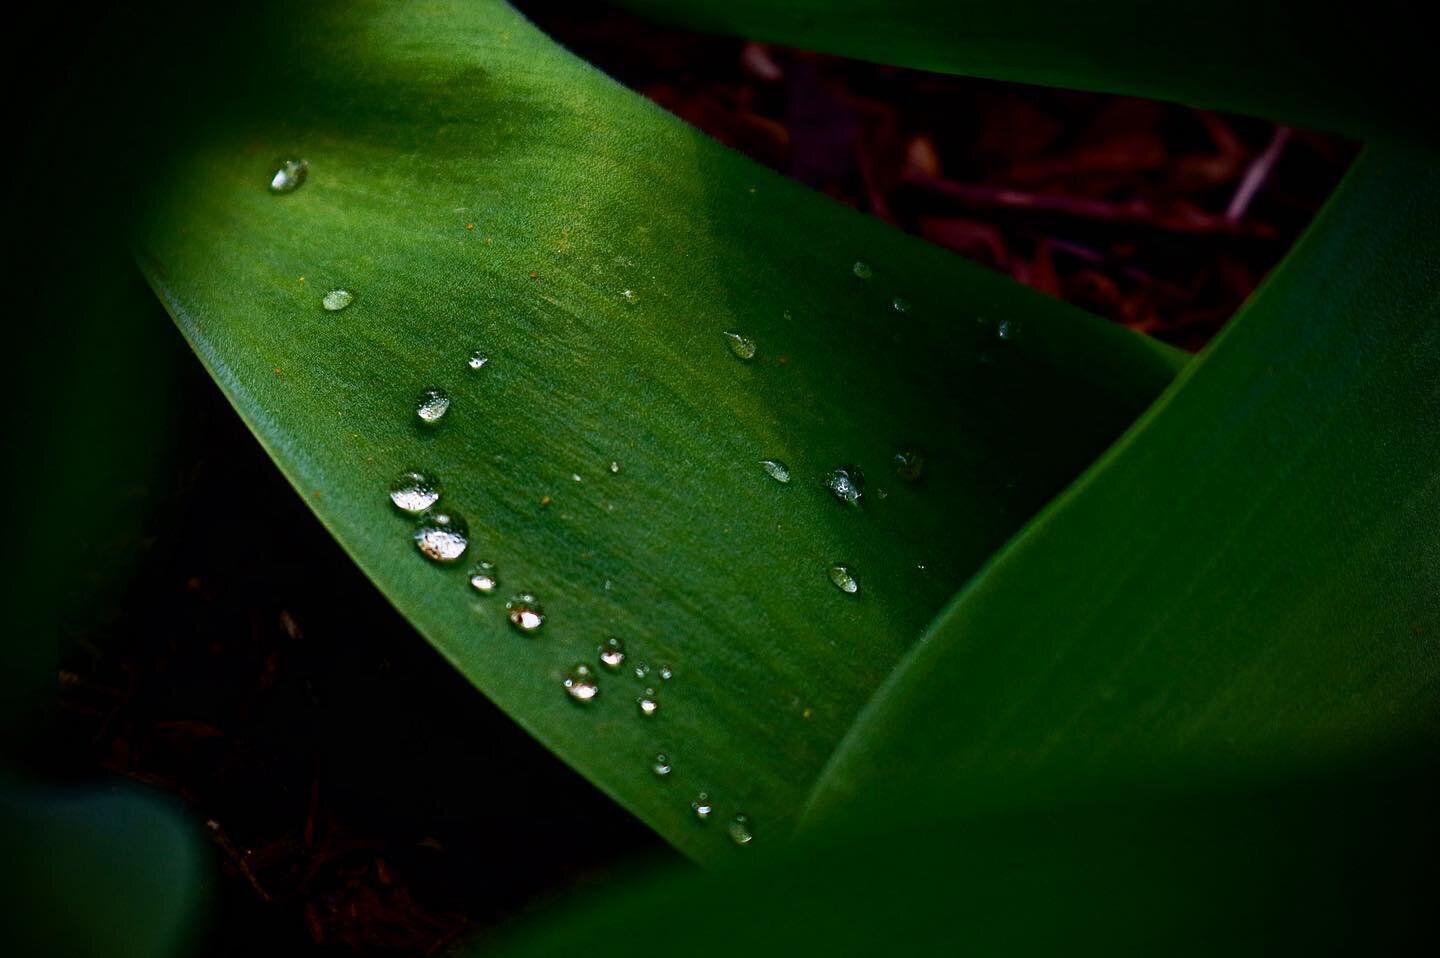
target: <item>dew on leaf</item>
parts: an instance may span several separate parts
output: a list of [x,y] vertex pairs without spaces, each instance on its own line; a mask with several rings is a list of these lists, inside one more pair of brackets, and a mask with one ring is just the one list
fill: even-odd
[[544,624],[546,616],[543,608],[532,593],[520,593],[511,597],[506,603],[507,618],[511,625],[522,633],[530,634],[536,632]]
[[602,664],[613,671],[619,669],[626,659],[624,643],[619,637],[611,636],[604,641],[598,649],[599,659]]
[[641,662],[636,664],[633,668],[636,678],[642,679],[649,675],[650,667],[645,663]]
[[270,192],[277,194],[284,194],[294,192],[304,183],[308,173],[308,163],[302,159],[285,159],[273,175],[269,185]]
[[451,562],[461,558],[468,546],[468,528],[464,519],[455,513],[433,509],[421,515],[413,535],[417,549],[428,558],[437,562]]
[[329,290],[322,298],[322,305],[325,310],[335,312],[347,308],[354,300],[354,295],[348,290],[341,288]]
[[909,311],[910,307],[910,303],[906,298],[897,296],[893,300],[892,304],[895,311],[903,313]]
[[750,361],[755,357],[757,350],[756,341],[736,331],[726,331],[724,335],[727,345],[732,354],[743,361]]
[[713,813],[714,807],[707,793],[701,791],[692,803],[692,809],[695,816],[700,821],[707,821]]
[[673,676],[673,669],[668,665],[660,665],[657,671],[658,677],[663,681],[669,681]]
[[451,401],[447,393],[439,389],[432,388],[424,391],[417,400],[416,413],[420,420],[426,424],[433,424],[439,422],[447,413],[451,405]]
[[483,351],[477,350],[472,352],[467,361],[468,367],[473,370],[481,370],[489,361],[488,357]]
[[894,454],[893,459],[896,476],[903,481],[912,483],[918,481],[922,476],[925,463],[924,455],[915,447],[903,447]]
[[588,703],[594,700],[599,694],[599,686],[591,669],[583,663],[576,663],[566,675],[563,680],[563,686],[566,692],[572,700],[581,703]]
[[869,265],[862,261],[856,261],[852,268],[853,274],[858,278],[865,280],[870,279],[873,275],[873,271]]
[[727,824],[727,832],[732,841],[737,845],[742,846],[748,845],[753,840],[753,834],[748,817],[744,814],[738,814]]
[[825,485],[838,500],[848,505],[858,505],[863,496],[864,474],[856,465],[841,465],[832,470],[826,477]]
[[672,765],[667,755],[661,753],[656,755],[652,767],[652,771],[657,777],[664,778],[669,776],[672,771]]
[[637,704],[640,714],[645,717],[652,717],[657,713],[660,707],[654,688],[645,688],[637,699]]
[[470,569],[469,582],[473,589],[483,595],[492,595],[498,586],[498,574],[496,566],[492,562],[483,560],[478,562]]
[[856,594],[859,590],[859,583],[853,572],[848,566],[841,564],[835,564],[828,568],[827,573],[830,580],[840,591],[849,594]]
[[791,474],[789,468],[783,461],[775,459],[763,459],[758,462],[768,475],[777,482],[784,484],[789,483],[791,479]]
[[407,470],[398,474],[391,482],[389,488],[389,496],[395,507],[407,513],[418,514],[433,506],[439,499],[442,491],[439,481],[429,474],[414,470]]

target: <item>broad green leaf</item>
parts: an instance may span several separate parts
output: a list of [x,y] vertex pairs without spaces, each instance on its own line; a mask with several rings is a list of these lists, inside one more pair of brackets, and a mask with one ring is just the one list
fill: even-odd
[[[772,838],[789,832],[812,782],[864,702],[948,597],[1014,530],[1106,447],[1173,376],[1179,354],[1040,296],[823,199],[726,151],[562,51],[502,3],[290,6],[253,78],[234,78],[236,109],[187,141],[177,137],[137,250],[148,278],[223,390],[300,493],[375,583],[444,655],[523,726],[687,853],[704,860],[734,853],[720,827],[695,822],[690,800],[705,789],[723,816],[743,810]],[[443,505],[469,519],[470,550],[451,568],[417,554],[410,520],[391,507],[386,486],[403,469],[432,471],[444,485]],[[821,486],[822,475],[840,463],[857,463],[870,475],[862,505],[848,508]],[[520,635],[505,622],[504,597],[525,590],[541,598],[549,618],[536,635]],[[598,672],[601,695],[587,707],[568,700],[560,679],[577,662]],[[273,196],[266,187],[283,157],[308,159],[308,180],[295,192]],[[898,482],[890,459],[902,442],[922,446],[927,462],[921,483]],[[447,390],[453,405],[433,427],[417,421],[417,395],[430,387]],[[500,593],[485,598],[467,585],[466,567],[479,558],[499,566]],[[599,667],[595,650],[611,634],[624,638],[630,658],[616,674]],[[826,575],[837,561],[855,568],[861,591],[843,595]],[[725,331],[752,336],[759,350],[748,362],[730,353]],[[660,712],[643,719],[636,700],[646,685],[657,688]],[[329,313],[320,302],[335,287],[354,293],[349,308]],[[794,481],[777,484],[758,461],[785,460]],[[669,755],[675,771],[663,781],[650,772],[657,752]],[[490,360],[478,371],[466,365],[476,349]]]
[[1440,797],[1432,772],[1366,767],[1347,769],[1347,774],[1242,790],[1213,788],[1180,795],[1162,788],[1114,793],[1087,802],[1034,810],[1009,810],[968,820],[915,821],[904,817],[853,824],[849,831],[797,844],[759,867],[712,873],[661,871],[631,877],[519,927],[506,943],[487,942],[467,953],[513,957],[583,952],[600,958],[650,952],[692,956],[746,956],[922,954],[1035,955],[1075,954],[1146,955],[1402,954],[1420,950],[1433,935],[1433,892],[1440,833],[1433,811]]
[[1434,138],[1435,123],[1413,104],[1435,89],[1428,33],[1416,27],[1414,5],[1400,0],[1380,0],[1363,6],[1311,0],[1209,0],[1203,3],[1166,3],[1153,0],[1043,0],[682,0],[618,0],[642,14],[698,28],[909,67],[1077,89],[1131,94],[1256,115],[1352,134]]
[[816,817],[838,817],[856,799],[904,802],[923,792],[952,807],[1003,806],[1112,783],[1219,779],[1327,763],[1413,739],[1433,743],[1440,728],[1440,451],[1435,438],[1440,406],[1440,187],[1433,156],[1376,149],[1364,156],[1295,251],[1220,337],[1126,436],[973,580],[871,702],[817,789]]
[[92,792],[25,789],[6,783],[0,790],[0,849],[9,881],[4,887],[6,918],[0,925],[0,951],[8,955],[62,955],[77,958],[179,958],[193,941],[202,892],[204,849],[196,833],[172,805],[138,791]]

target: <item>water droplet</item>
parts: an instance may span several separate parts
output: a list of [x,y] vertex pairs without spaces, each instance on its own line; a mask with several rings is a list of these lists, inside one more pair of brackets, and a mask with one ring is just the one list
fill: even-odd
[[625,289],[619,295],[628,302],[635,303],[638,299],[638,295],[631,289]]
[[435,504],[441,496],[441,484],[434,477],[420,471],[408,470],[398,474],[392,481],[389,488],[389,496],[393,504],[403,511],[414,514],[420,514]]
[[353,294],[344,288],[336,288],[326,293],[322,299],[322,305],[325,310],[334,312],[347,308],[354,300]]
[[856,261],[852,268],[854,275],[863,280],[867,280],[872,277],[873,271],[869,265],[862,261]]
[[467,361],[469,368],[473,370],[477,370],[481,369],[488,363],[489,359],[483,351],[477,350],[470,355]]
[[1011,320],[1006,319],[1000,321],[996,327],[996,338],[1002,341],[1011,341],[1015,339],[1019,331],[1018,324]]
[[524,633],[534,633],[544,624],[546,616],[543,608],[533,594],[520,593],[511,597],[506,604],[507,619],[513,627]]
[[308,173],[308,163],[302,159],[285,159],[273,175],[268,188],[272,193],[283,194],[292,192],[299,188],[304,182]]
[[923,454],[917,449],[913,447],[903,447],[894,454],[893,460],[896,476],[903,481],[912,483],[918,481],[922,475],[925,462]]
[[827,571],[831,582],[840,590],[848,594],[856,594],[859,590],[859,584],[851,569],[843,564],[831,565]]
[[640,714],[645,717],[653,717],[658,711],[660,706],[653,688],[645,688],[637,699],[637,703]]
[[789,468],[783,461],[772,459],[763,459],[758,462],[768,475],[777,482],[784,484],[790,482],[791,476]]
[[739,846],[749,845],[753,838],[753,834],[748,817],[743,814],[737,814],[727,826],[727,832],[732,841]]
[[757,346],[754,340],[738,332],[728,331],[723,334],[731,353],[743,361],[751,361],[757,353]]
[[713,813],[714,807],[707,793],[701,791],[697,796],[696,800],[692,804],[692,809],[696,818],[701,821],[706,821]]
[[669,665],[661,665],[658,669],[658,677],[663,681],[669,681],[673,676],[673,671]]
[[896,296],[893,300],[892,304],[895,311],[903,313],[910,311],[910,302],[903,297]]
[[916,570],[923,572],[927,570],[927,563],[922,560],[916,562]]
[[856,465],[841,465],[832,470],[825,480],[825,485],[838,500],[849,505],[858,505],[863,496],[864,474]]
[[611,670],[616,670],[624,663],[626,656],[623,641],[618,637],[613,636],[606,639],[598,650],[600,662]]
[[563,680],[563,686],[572,700],[582,703],[589,703],[599,695],[599,688],[591,669],[583,663],[576,663]]
[[438,562],[450,562],[462,557],[468,546],[468,528],[464,519],[457,514],[432,509],[421,516],[413,536],[416,546],[424,556]]
[[469,581],[471,586],[482,595],[491,595],[498,586],[498,572],[496,566],[491,562],[482,560],[475,564],[470,571]]
[[793,319],[793,315],[790,309],[784,310],[782,315],[784,319],[788,321]]
[[437,389],[427,389],[420,396],[417,402],[416,412],[420,420],[426,424],[434,424],[446,415],[451,404],[451,400],[443,390]]
[[642,662],[635,665],[633,669],[636,678],[642,679],[649,675],[650,668],[647,664]]
[[609,471],[613,474],[618,474],[621,470],[621,464],[617,461],[611,461],[609,464]]
[[656,754],[652,769],[653,773],[658,777],[663,778],[668,777],[672,771],[672,766],[670,761],[664,753]]

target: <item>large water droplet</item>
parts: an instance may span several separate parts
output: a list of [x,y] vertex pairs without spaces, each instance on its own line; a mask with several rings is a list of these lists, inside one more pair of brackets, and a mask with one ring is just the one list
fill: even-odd
[[599,694],[599,687],[591,670],[588,666],[582,663],[576,663],[563,679],[563,686],[570,698],[576,702],[588,703],[594,700]]
[[408,513],[419,514],[434,505],[441,497],[441,487],[439,481],[432,476],[419,471],[408,470],[398,474],[392,481],[389,488],[389,495],[392,502],[396,507]]
[[859,591],[859,583],[852,571],[848,566],[841,564],[836,564],[829,567],[827,573],[832,583],[843,592],[853,595]]
[[706,821],[713,813],[714,807],[707,793],[701,791],[697,796],[696,800],[692,804],[692,809],[697,819],[701,821]]
[[856,261],[853,266],[852,270],[855,276],[863,280],[869,280],[873,275],[873,271],[869,265],[862,261]]
[[450,562],[462,557],[468,546],[468,528],[464,519],[457,514],[432,509],[421,516],[414,533],[414,541],[420,552],[428,558],[438,562]]
[[743,361],[748,361],[753,359],[757,351],[757,346],[754,340],[738,332],[732,331],[724,332],[724,337],[730,350],[735,356]]
[[864,474],[856,465],[841,465],[832,470],[825,479],[825,485],[838,500],[849,505],[858,505],[863,496]]
[[626,656],[623,641],[618,637],[613,636],[606,639],[601,645],[598,650],[600,662],[612,671],[617,669],[624,663]]
[[925,462],[923,454],[917,449],[913,447],[903,447],[896,452],[893,458],[896,476],[904,482],[917,482],[922,476]]
[[672,766],[670,760],[664,753],[656,754],[652,767],[652,771],[657,777],[664,778],[669,776],[672,771]]
[[498,572],[496,567],[492,562],[483,560],[476,563],[470,570],[469,579],[470,585],[478,592],[483,595],[492,595],[498,586]]
[[788,466],[782,461],[774,459],[763,459],[758,462],[768,475],[777,482],[784,484],[790,482],[791,476]]
[[490,361],[483,351],[477,350],[472,352],[467,361],[468,367],[473,370],[480,370]]
[[302,159],[285,159],[273,175],[268,188],[272,193],[281,194],[293,192],[303,184],[308,173],[308,163]]
[[528,634],[536,632],[545,622],[545,612],[534,595],[529,593],[520,593],[511,597],[506,604],[507,619],[513,627],[522,632]]
[[322,305],[325,310],[334,312],[347,308],[354,300],[354,295],[346,289],[337,288],[329,291],[322,297]]
[[424,424],[435,424],[447,414],[451,404],[451,400],[443,390],[431,388],[424,391],[420,396],[417,402],[416,411],[418,417]]
[[637,699],[637,704],[640,714],[645,717],[651,717],[657,713],[660,707],[654,688],[645,688]]
[[749,845],[753,838],[753,834],[748,817],[743,814],[737,814],[727,826],[727,832],[732,841],[739,846]]

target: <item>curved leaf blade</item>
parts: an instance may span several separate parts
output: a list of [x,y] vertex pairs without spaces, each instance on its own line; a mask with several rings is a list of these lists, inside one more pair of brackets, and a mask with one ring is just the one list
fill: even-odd
[[816,822],[838,817],[859,799],[908,803],[918,795],[956,807],[1005,807],[1121,782],[1215,780],[1327,764],[1416,739],[1433,743],[1440,728],[1440,556],[1440,450],[1433,438],[1440,411],[1440,271],[1436,258],[1440,189],[1432,154],[1376,149],[1364,156],[1291,256],[1220,337],[1113,449],[1010,544],[961,594],[877,694],[842,745],[811,799]]
[[[228,397],[315,512],[387,596],[473,682],[542,741],[682,849],[702,860],[733,853],[719,828],[696,825],[689,802],[703,788],[724,815],[743,809],[771,835],[788,832],[813,779],[859,708],[954,588],[1114,437],[1172,377],[1178,354],[1016,286],[827,201],[744,161],[568,56],[501,3],[350,4],[308,9],[279,34],[260,88],[236,94],[243,108],[179,148],[139,245],[149,280]],[[466,557],[498,563],[503,594],[478,597],[460,568],[439,568],[416,554],[409,521],[389,507],[386,484],[406,468],[433,470],[445,485],[445,504],[468,517],[473,544]],[[839,462],[857,462],[873,475],[865,506],[847,510],[821,486],[820,476]],[[596,647],[610,634],[624,637],[633,663],[674,666],[671,683],[598,669]],[[536,638],[519,636],[504,621],[504,592],[534,591],[551,617]],[[927,480],[912,488],[888,477],[895,443],[920,442],[929,458]],[[266,194],[275,159],[295,153],[310,160],[309,180],[291,195]],[[601,696],[587,708],[567,700],[560,678],[577,661],[600,672]],[[454,405],[435,429],[416,421],[416,394],[432,386],[448,390]],[[863,583],[859,596],[841,595],[825,576],[834,561],[853,563]],[[726,349],[727,329],[755,337],[759,355],[745,363]],[[782,487],[757,465],[765,456],[786,459],[796,479]],[[642,719],[635,701],[645,683],[659,688],[661,711]],[[334,286],[355,293],[348,309],[327,313],[319,301]],[[676,770],[662,782],[649,769],[662,751]],[[858,256],[874,267],[869,281],[851,273]],[[466,366],[475,348],[491,358],[478,372]]]

